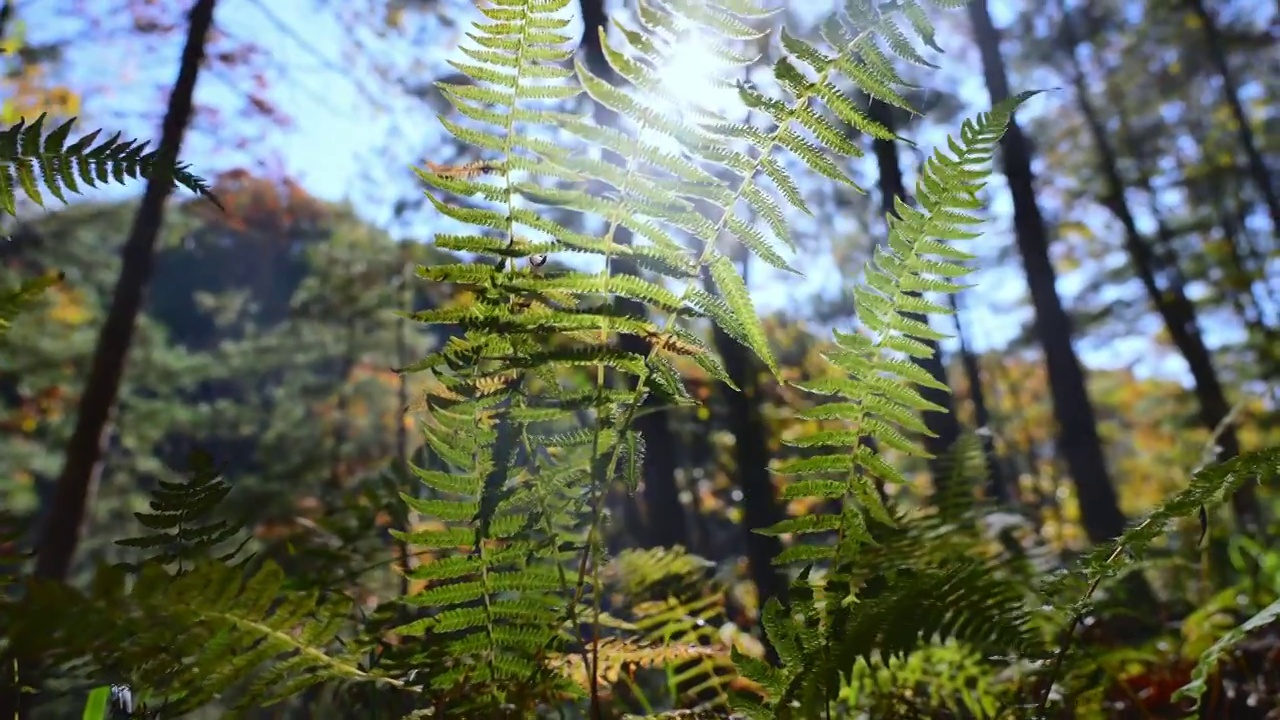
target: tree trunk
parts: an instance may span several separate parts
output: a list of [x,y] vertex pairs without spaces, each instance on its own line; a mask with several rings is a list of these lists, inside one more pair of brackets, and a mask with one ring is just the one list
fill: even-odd
[[[53,493],[53,500],[37,544],[35,576],[43,580],[66,581],[83,529],[89,495],[99,476],[109,418],[117,399],[128,354],[154,263],[154,248],[163,223],[164,205],[173,188],[172,178],[162,171],[150,178],[122,253],[122,265],[105,322],[99,334],[86,384],[79,401],[76,422],[66,450],[64,464]],[[164,118],[157,162],[161,168],[176,162],[192,110],[194,90],[204,54],[205,39],[212,25],[215,0],[197,0],[189,13],[189,27],[180,66]],[[0,717],[26,719],[33,698],[7,686],[0,694]],[[38,658],[23,658],[18,661],[18,678],[25,684],[37,685],[39,679],[32,670],[38,663]],[[15,665],[6,659],[6,671]]]
[[1215,21],[1209,14],[1203,0],[1185,0],[1188,7],[1201,24],[1209,58],[1221,78],[1224,99],[1237,124],[1237,134],[1247,161],[1250,175],[1262,196],[1271,219],[1273,232],[1280,233],[1280,198],[1271,180],[1271,176],[1257,143],[1247,115],[1239,98],[1238,86],[1229,65],[1224,45]]
[[[1016,120],[1012,120],[1001,142],[1003,167],[1013,201],[1015,232],[1035,312],[1034,332],[1044,351],[1058,432],[1058,447],[1077,486],[1082,523],[1087,536],[1096,543],[1112,540],[1124,531],[1126,520],[1119,507],[1105,460],[1093,408],[1087,393],[1085,375],[1071,342],[1072,325],[1056,289],[1056,273],[1049,256],[1048,235],[1035,195],[1029,144]],[[974,0],[967,8],[981,55],[985,79],[993,105],[1010,97],[1006,67],[999,46],[999,35],[991,20],[986,0]]]
[[[172,180],[160,172],[148,182],[128,238],[122,250],[122,266],[108,313],[98,338],[89,374],[79,404],[76,423],[67,447],[63,470],[57,481],[53,506],[47,519],[37,551],[36,577],[64,581],[77,549],[86,512],[86,499],[101,470],[102,447],[110,414],[117,399],[128,354],[152,270],[155,244],[162,228],[165,202],[173,188]],[[198,0],[190,12],[189,29],[178,73],[163,122],[158,162],[167,164],[177,159],[192,110],[194,90],[204,53],[205,38],[212,24],[215,0]]]
[[[398,402],[395,463],[396,471],[394,475],[404,483],[412,483],[415,489],[404,488],[416,498],[418,484],[409,468],[408,429],[410,396],[407,375],[401,372],[397,378],[397,396]],[[400,249],[399,305],[402,312],[413,313],[412,293],[410,283],[414,277],[414,267],[411,252],[406,243]],[[404,367],[409,363],[407,336],[408,332],[408,320],[402,316],[396,322],[395,360],[397,368]],[[400,539],[397,543],[397,550],[400,554],[402,574],[399,579],[400,596],[409,595],[409,573],[412,567],[408,540]],[[410,529],[410,510],[401,500],[394,500],[399,510],[395,514],[399,531],[407,533]]]
[[951,294],[949,299],[954,315],[962,363],[969,387],[970,400],[974,406],[975,420],[979,430],[987,474],[986,496],[1001,505],[1012,505],[1017,496],[1006,480],[995,448],[994,431],[985,395],[981,371],[977,357],[969,347],[961,318],[958,294]]
[[[1105,203],[1120,221],[1125,231],[1124,243],[1132,264],[1151,302],[1161,317],[1175,345],[1186,361],[1192,375],[1201,420],[1211,432],[1226,419],[1230,409],[1209,350],[1204,342],[1194,305],[1186,295],[1184,284],[1176,277],[1162,289],[1156,277],[1160,260],[1140,232],[1125,196],[1126,187],[1120,173],[1116,156],[1106,132],[1089,98],[1082,67],[1076,51],[1079,43],[1062,0],[1057,1],[1063,16],[1064,37],[1067,41],[1078,102],[1097,150],[1100,169],[1106,182],[1108,196]],[[1252,534],[1260,529],[1260,511],[1253,484],[1245,484],[1231,498],[1238,521]],[[1235,428],[1227,424],[1220,432],[1218,461],[1227,461],[1240,453],[1240,446]]]

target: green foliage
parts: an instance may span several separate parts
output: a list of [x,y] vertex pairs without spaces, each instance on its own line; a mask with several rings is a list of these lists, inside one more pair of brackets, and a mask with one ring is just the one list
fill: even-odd
[[1195,700],[1198,705],[1202,696],[1208,688],[1208,678],[1229,650],[1247,637],[1251,632],[1264,628],[1280,619],[1280,600],[1277,600],[1222,636],[1214,645],[1201,655],[1194,668],[1191,682],[1179,689],[1174,695],[1175,699],[1185,697]]
[[[419,172],[430,188],[487,201],[488,206],[455,207],[429,193],[432,204],[447,217],[483,228],[480,234],[436,236],[437,246],[480,256],[476,262],[423,268],[423,278],[469,289],[473,303],[416,314],[421,322],[456,325],[463,332],[412,370],[431,370],[440,385],[426,431],[429,444],[456,472],[419,473],[433,489],[463,493],[464,503],[407,501],[416,510],[464,525],[406,539],[434,547],[472,545],[457,566],[467,580],[428,589],[415,604],[472,604],[444,615],[462,635],[451,656],[475,646],[485,670],[472,670],[469,681],[503,683],[493,693],[502,703],[516,678],[537,675],[536,655],[556,646],[561,626],[582,623],[578,599],[598,592],[600,497],[615,480],[634,488],[643,446],[630,423],[647,393],[678,403],[690,402],[672,362],[679,356],[690,357],[715,378],[732,383],[688,318],[704,318],[751,349],[770,369],[777,369],[743,279],[718,242],[724,236],[776,268],[791,271],[773,244],[791,245],[782,203],[809,212],[781,158],[786,154],[836,182],[854,183],[832,160],[862,152],[824,113],[875,137],[892,137],[835,84],[840,76],[893,104],[907,107],[894,87],[904,85],[879,44],[905,60],[927,66],[897,24],[904,19],[928,45],[933,35],[917,5],[878,8],[856,2],[824,26],[825,51],[781,31],[787,55],[772,68],[783,98],[740,84],[739,99],[773,126],[765,131],[702,106],[695,115],[671,113],[657,72],[674,43],[699,38],[715,48],[722,78],[753,60],[733,48],[762,36],[753,26],[773,14],[749,2],[639,5],[640,28],[618,22],[627,49],[602,38],[606,60],[629,86],[612,87],[579,61],[567,70],[565,0],[545,0],[481,9],[492,22],[476,26],[479,50],[463,49],[476,63],[456,63],[475,83],[442,85],[460,114],[484,128],[441,120],[456,137],[496,156],[473,165]],[[1022,95],[965,125],[959,139],[931,159],[917,188],[923,212],[901,205],[888,248],[877,254],[861,293],[869,335],[838,335],[842,353],[832,358],[856,379],[818,390],[842,394],[849,402],[815,411],[848,422],[849,429],[798,439],[804,446],[857,445],[863,435],[894,448],[916,448],[893,424],[922,429],[913,412],[931,408],[908,383],[928,380],[903,356],[921,353],[919,339],[941,337],[904,313],[947,312],[917,295],[924,291],[955,291],[967,256],[944,242],[969,238],[988,161],[1012,112],[1028,95]],[[792,496],[848,497],[842,516],[806,516],[770,530],[792,533],[839,529],[833,588],[852,590],[840,554],[869,539],[863,511],[891,525],[862,469],[898,482],[901,478],[865,447],[851,455],[822,456],[815,462],[841,465],[853,480],[793,483]],[[1009,603],[976,593],[982,566],[967,562],[961,567],[921,569],[918,587],[965,587],[995,618]],[[604,128],[546,106],[584,91],[635,128]],[[596,217],[605,224],[602,237],[584,236],[521,206],[525,197]],[[559,252],[595,255],[604,262],[600,273],[515,267],[513,260]],[[553,521],[570,521],[576,511],[594,516],[574,564]],[[629,254],[684,290],[611,272],[612,258]],[[813,667],[813,646],[783,658],[817,679],[834,666]],[[613,298],[636,300],[666,322],[621,315]],[[871,633],[827,660],[852,659],[885,641]],[[537,129],[545,124],[568,134],[580,143],[550,143]],[[889,650],[909,650],[921,629],[908,625]],[[904,582],[880,600],[884,614],[913,587]],[[541,593],[566,595],[554,613],[536,608]],[[647,343],[646,353],[621,349],[617,336],[634,335]],[[971,626],[967,615],[939,617],[939,631]],[[559,378],[579,376],[584,367],[590,392],[566,388]],[[501,629],[516,612],[525,624],[518,638]],[[633,391],[618,391],[606,378],[633,375]],[[783,633],[780,608],[770,606],[766,627]],[[575,508],[571,490],[585,479],[584,506]],[[824,624],[828,634],[850,631],[843,620]],[[817,632],[819,614],[810,611],[804,633]],[[451,672],[438,682],[455,685],[463,675]],[[764,219],[770,239],[750,217]],[[519,603],[505,593],[522,588]],[[617,242],[623,229],[633,241]]]
[[49,288],[61,281],[62,277],[60,273],[51,272],[22,282],[16,289],[8,290],[0,290],[0,337],[7,333],[13,321],[19,314],[33,303]]
[[[908,481],[875,447],[922,459],[920,412],[942,410],[923,399],[919,387],[945,388],[912,362],[943,336],[912,316],[951,313],[925,294],[958,293],[972,256],[954,245],[976,238],[981,191],[999,140],[1026,92],[969,121],[925,162],[914,192],[919,208],[898,201],[886,246],[877,249],[855,294],[862,327],[836,334],[827,358],[836,377],[797,384],[823,400],[798,415],[816,428],[786,441],[813,454],[779,464],[783,498],[829,508],[756,531],[789,540],[776,564],[793,573],[787,599],[769,598],[760,621],[777,658],[750,654],[712,631],[725,602],[698,559],[678,549],[630,551],[610,559],[604,549],[607,494],[637,488],[646,448],[632,421],[651,394],[672,405],[693,405],[676,363],[694,362],[713,378],[734,385],[706,339],[709,326],[725,332],[776,372],[778,366],[737,264],[748,255],[792,273],[778,246],[792,247],[786,210],[810,213],[789,165],[856,188],[845,161],[862,153],[854,135],[898,139],[861,109],[847,86],[906,111],[905,82],[890,57],[932,69],[917,44],[938,50],[925,10],[915,1],[851,0],[821,27],[821,44],[778,31],[783,53],[771,68],[774,91],[735,81],[773,13],[750,0],[639,2],[635,21],[618,21],[621,46],[602,37],[606,61],[626,85],[613,86],[573,56],[566,0],[494,0],[456,67],[471,80],[441,87],[467,124],[442,117],[447,130],[485,155],[472,164],[418,171],[434,208],[473,231],[436,236],[435,247],[472,257],[418,268],[419,277],[454,289],[455,303],[401,315],[450,332],[445,343],[404,371],[430,373],[421,432],[432,459],[411,464],[399,498],[420,521],[389,534],[433,556],[405,573],[423,587],[370,620],[355,620],[352,600],[321,583],[292,582],[281,561],[224,550],[244,528],[212,517],[231,492],[206,456],[196,456],[189,481],[157,483],[150,511],[135,514],[149,533],[119,543],[145,552],[137,562],[100,569],[87,591],[32,581],[0,604],[9,652],[40,655],[49,671],[80,679],[123,679],[174,715],[222,701],[239,715],[328,683],[412,697],[407,717],[521,717],[585,701],[596,707],[623,687],[654,717],[830,717],[873,705],[884,673],[899,681],[932,686],[921,660],[980,679],[930,706],[997,716],[991,669],[1033,665],[1029,687],[1043,707],[1056,680],[1071,675],[1069,641],[1102,582],[1134,569],[1169,523],[1215,505],[1255,474],[1275,478],[1280,451],[1257,452],[1209,469],[1110,547],[1093,550],[1067,580],[1028,589],[1036,574],[1018,543],[986,534],[987,510],[956,494],[933,513],[914,513],[880,497],[875,484],[902,485]],[[9,170],[0,197],[12,213],[17,186],[38,204],[37,169],[50,192],[154,172],[157,159],[135,144],[110,141],[90,150],[96,134],[67,147],[68,123],[42,139],[39,121],[2,135]],[[709,80],[736,87],[747,121],[714,107],[673,108],[661,76],[674,47],[692,41],[711,47],[722,65]],[[339,289],[321,281],[301,287],[300,304],[317,317],[345,310],[353,324],[367,311],[355,281]],[[1278,613],[1274,603],[1206,652],[1185,694],[1198,698],[1223,651]],[[633,670],[663,667],[667,697],[701,704],[687,711],[659,708]],[[620,118],[612,128],[560,108],[583,93]],[[543,263],[559,252],[597,263],[595,272]],[[584,215],[583,231],[551,219],[554,210]],[[971,439],[956,449],[962,474],[979,448]],[[205,195],[206,187],[178,166],[173,180]],[[613,272],[623,257],[649,272],[645,278]],[[620,298],[645,306],[640,316],[621,311]]]
[[[156,565],[148,565],[128,584],[126,573],[112,568],[100,571],[88,596],[63,587],[33,584],[14,618],[19,625],[11,641],[19,649],[36,646],[57,651],[45,653],[46,663],[75,663],[77,670],[101,676],[122,677],[168,713],[177,714],[201,708],[233,686],[242,689],[234,710],[243,711],[289,696],[321,681],[339,679],[369,679],[354,659],[331,649],[351,604],[342,598],[283,592],[284,575],[273,562],[248,572],[221,562],[206,560],[180,575],[171,575]],[[28,634],[39,627],[53,637],[35,638]]]
[[85,704],[82,715],[82,720],[101,720],[107,716],[109,702],[111,697],[111,690],[110,686],[100,686],[92,690]]
[[226,493],[206,457],[196,455],[192,481],[158,488],[151,513],[138,513],[139,522],[158,532],[121,544],[159,551],[136,563],[99,568],[85,593],[61,584],[28,579],[21,597],[5,604],[7,649],[20,657],[38,654],[46,668],[81,677],[122,679],[170,716],[202,708],[231,689],[237,690],[232,717],[292,696],[323,682],[383,682],[403,688],[401,681],[383,678],[363,668],[363,651],[359,642],[340,650],[340,634],[347,628],[352,602],[343,595],[289,589],[284,571],[272,560],[231,562],[233,553],[212,557],[217,547],[241,528],[208,518]]
[[113,181],[123,185],[128,179],[151,178],[158,172],[166,173],[171,181],[217,203],[205,181],[192,174],[185,165],[160,158],[159,151],[146,152],[147,143],[134,140],[121,141],[119,133],[94,146],[102,130],[96,130],[67,145],[75,120],[68,120],[46,134],[43,126],[46,115],[42,114],[29,125],[23,120],[0,132],[0,209],[11,215],[16,214],[16,199],[19,188],[30,201],[43,206],[41,184],[57,199],[66,203],[65,193],[81,194],[80,182],[90,188]]

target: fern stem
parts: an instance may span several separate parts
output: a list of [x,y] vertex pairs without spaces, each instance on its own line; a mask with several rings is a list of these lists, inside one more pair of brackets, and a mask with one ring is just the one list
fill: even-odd
[[[575,609],[581,598],[589,558],[597,558],[596,547],[603,517],[607,488],[616,466],[612,461],[603,477],[593,478],[590,503],[593,514],[579,567],[571,606]],[[598,560],[592,560],[593,607],[591,657],[588,663],[584,647],[584,661],[589,677],[591,710],[594,716],[600,715],[598,678],[601,590]],[[613,238],[621,222],[619,211],[624,205],[620,203],[612,211],[605,237],[605,277],[612,272],[613,251]],[[592,439],[591,466],[595,468],[595,460],[600,454],[600,443],[604,422],[598,404]],[[637,153],[628,153],[625,173],[619,192],[624,199],[636,170],[634,159]],[[600,362],[596,367],[596,385],[600,400],[605,396],[606,366]],[[615,453],[620,447],[629,422],[624,422],[620,427]],[[601,328],[601,344],[608,342],[608,328]],[[638,148],[641,133],[637,133],[632,149]],[[633,396],[630,410],[640,403],[638,397]],[[610,306],[617,300],[611,293],[606,300]]]
[[[1087,611],[1087,605],[1097,590],[1105,573],[1099,572],[1091,582],[1080,602],[1080,607],[1074,614],[1071,622],[1065,632],[1048,673],[1044,690],[1037,707],[1036,717],[1044,718],[1053,688],[1060,676],[1065,658],[1073,645],[1074,637]],[[1123,542],[1117,541],[1116,546],[1112,552],[1107,558],[1104,565],[1109,565],[1119,556],[1124,549]],[[1139,527],[1151,521],[1146,520]]]
[[[759,154],[749,172],[744,174],[743,181],[723,209],[720,217],[710,234],[714,238],[722,232],[737,203],[756,178],[764,161],[780,143],[781,134],[787,129],[787,124],[779,124],[767,135],[768,145]],[[649,365],[661,344],[656,342],[650,348],[644,364],[644,373],[639,376],[627,413],[624,417],[620,427],[626,428],[633,421],[651,373]],[[684,308],[686,303],[668,316],[661,333],[666,334],[674,323],[678,322],[683,316]],[[696,262],[697,267],[704,267],[715,248],[714,240],[706,244]],[[607,469],[607,475],[612,476],[620,456],[620,447],[615,447]],[[807,92],[798,98],[791,108],[792,115],[811,99],[811,93]],[[826,81],[831,71],[830,67],[820,72],[818,78],[810,87],[818,87]],[[688,300],[695,283],[691,280],[686,286],[681,296],[682,303]],[[871,28],[863,31],[854,39],[855,43],[870,35]]]

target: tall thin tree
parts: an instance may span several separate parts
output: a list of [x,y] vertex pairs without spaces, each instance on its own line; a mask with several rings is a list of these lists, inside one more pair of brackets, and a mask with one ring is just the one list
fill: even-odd
[[[80,540],[90,494],[102,470],[103,445],[109,428],[109,418],[117,400],[128,355],[153,268],[155,246],[163,225],[165,203],[174,188],[170,178],[159,172],[149,180],[122,253],[122,265],[105,322],[100,330],[89,374],[79,402],[76,423],[66,449],[63,469],[57,480],[52,504],[37,546],[36,577],[65,581]],[[212,25],[216,0],[197,0],[189,13],[188,31],[178,73],[163,121],[158,156],[176,161],[192,112],[194,92],[204,55],[206,38]]]
[[[1011,121],[1001,143],[1003,168],[1012,198],[1016,241],[1022,260],[1035,314],[1034,331],[1046,359],[1051,395],[1058,428],[1057,445],[1076,485],[1083,528],[1092,542],[1105,542],[1123,533],[1126,520],[1120,508],[1105,460],[1093,405],[1088,397],[1085,373],[1072,344],[1072,324],[1056,288],[1056,272],[1050,258],[1048,233],[1035,193],[1030,144],[1016,120]],[[1010,97],[1008,74],[1000,46],[1000,36],[991,19],[987,0],[975,0],[966,6],[980,53],[987,88],[993,105]]]
[[1185,0],[1188,8],[1198,21],[1203,34],[1209,59],[1220,78],[1223,98],[1235,121],[1237,136],[1246,159],[1250,176],[1262,197],[1272,223],[1273,232],[1280,233],[1280,195],[1273,181],[1272,174],[1267,167],[1249,118],[1240,99],[1239,85],[1228,60],[1225,45],[1216,21],[1210,14],[1203,0]]
[[[1147,238],[1140,232],[1126,196],[1126,187],[1112,142],[1089,95],[1083,65],[1079,56],[1080,36],[1063,0],[1056,0],[1062,19],[1062,51],[1068,58],[1078,103],[1097,153],[1099,167],[1106,184],[1106,204],[1124,227],[1124,244],[1134,270],[1179,352],[1187,363],[1191,373],[1201,421],[1211,431],[1219,427],[1228,416],[1230,408],[1211,353],[1205,344],[1195,306],[1188,297],[1179,272],[1165,272],[1167,263],[1177,263],[1177,257],[1162,258],[1156,254]],[[1253,532],[1260,528],[1260,512],[1253,484],[1245,484],[1232,497],[1232,504],[1238,519]],[[1234,427],[1228,424],[1220,429],[1217,460],[1224,461],[1240,454],[1240,444]],[[1162,284],[1158,278],[1162,275],[1171,277]]]

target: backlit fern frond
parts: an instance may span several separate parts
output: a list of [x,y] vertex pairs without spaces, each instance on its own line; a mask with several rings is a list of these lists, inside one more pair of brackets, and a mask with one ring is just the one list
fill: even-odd
[[[920,339],[944,337],[904,313],[947,313],[949,309],[908,293],[957,291],[969,256],[946,243],[976,237],[968,228],[981,222],[973,214],[990,158],[1015,108],[1029,96],[1023,94],[964,124],[959,138],[931,156],[916,187],[921,211],[898,202],[899,218],[890,217],[890,240],[866,267],[866,285],[855,290],[866,333],[836,333],[836,348],[824,355],[847,376],[802,383],[801,388],[837,399],[802,412],[805,418],[843,421],[844,428],[820,430],[786,441],[797,447],[832,448],[824,454],[789,461],[776,468],[779,474],[797,477],[782,492],[784,499],[808,498],[844,500],[838,515],[816,514],[785,520],[763,533],[833,534],[833,543],[791,545],[775,561],[805,563],[786,611],[774,600],[766,606],[763,624],[783,663],[778,669],[756,659],[739,658],[741,673],[765,688],[765,702],[742,696],[734,707],[755,717],[788,716],[793,701],[800,704],[799,718],[833,701],[840,686],[839,676],[860,661],[905,654],[932,640],[952,638],[983,647],[1028,652],[1035,637],[1026,619],[1022,582],[992,578],[990,565],[980,557],[948,550],[908,523],[905,527],[881,504],[872,479],[905,484],[905,478],[863,442],[866,436],[911,456],[929,456],[906,432],[927,432],[917,413],[940,409],[924,400],[914,386],[938,384],[908,358],[929,352]],[[815,561],[827,566],[819,588],[809,585]]]
[[709,578],[714,564],[678,548],[626,549],[610,561],[603,574],[614,608],[626,608],[621,618],[629,624],[627,637],[634,637],[643,642],[702,648],[705,652],[679,657],[676,662],[662,664],[665,694],[683,707],[723,707],[728,699],[728,690],[736,675],[730,657],[731,640],[723,636],[729,629],[725,587]]
[[[598,645],[598,664],[597,677],[608,684],[618,683],[624,676],[633,676],[639,669],[666,667],[691,660],[702,659],[724,654],[723,650],[695,644],[637,642],[614,638],[601,639]],[[551,665],[586,691],[589,687],[589,677],[581,653],[551,657]]]
[[427,443],[453,471],[412,468],[427,490],[427,498],[403,493],[404,502],[426,519],[407,533],[395,533],[416,548],[437,551],[439,558],[415,566],[409,576],[427,587],[406,602],[429,610],[431,615],[395,629],[402,636],[420,636],[421,653],[400,660],[415,670],[430,693],[445,697],[464,687],[468,692],[443,706],[460,717],[476,717],[499,707],[572,692],[574,685],[550,670],[547,659],[559,652],[573,636],[564,629],[564,604],[570,590],[562,563],[574,556],[572,499],[566,488],[572,484],[574,464],[561,465],[540,456],[520,465],[531,445],[521,412],[501,405],[513,402],[512,390],[504,388],[462,402],[446,403],[437,396],[423,428]]
[[146,152],[148,143],[123,139],[117,134],[95,145],[102,130],[95,130],[68,144],[75,120],[71,118],[46,134],[44,126],[46,114],[42,114],[30,125],[23,120],[0,132],[0,208],[12,216],[16,211],[17,191],[42,207],[44,202],[41,186],[57,199],[67,203],[66,193],[81,194],[80,182],[90,188],[113,182],[123,184],[129,179],[150,178],[161,172],[168,174],[172,182],[209,199],[221,207],[205,181],[191,173],[187,165],[160,158],[159,151]]
[[801,418],[840,421],[843,427],[810,433],[785,441],[795,447],[824,449],[822,454],[789,461],[775,468],[777,473],[795,478],[784,491],[783,498],[849,499],[840,515],[813,514],[785,521],[763,532],[801,534],[835,533],[836,543],[793,545],[778,558],[778,563],[848,560],[853,549],[869,539],[867,520],[893,525],[881,503],[872,480],[905,485],[906,479],[863,440],[868,436],[885,446],[915,457],[930,456],[908,433],[928,432],[917,413],[943,410],[922,398],[915,385],[939,387],[939,383],[909,359],[930,352],[920,339],[946,337],[925,324],[904,316],[907,312],[948,314],[950,309],[908,292],[955,292],[963,287],[955,281],[970,271],[961,263],[972,256],[946,243],[976,237],[970,229],[981,221],[970,214],[980,206],[976,193],[982,188],[990,158],[1014,110],[1029,94],[1011,99],[963,126],[959,142],[949,138],[947,150],[935,150],[915,188],[921,209],[899,202],[900,219],[891,216],[889,245],[878,247],[866,270],[866,285],[855,289],[865,332],[835,332],[836,347],[823,355],[845,375],[800,383],[799,388],[835,399],[800,412]]

